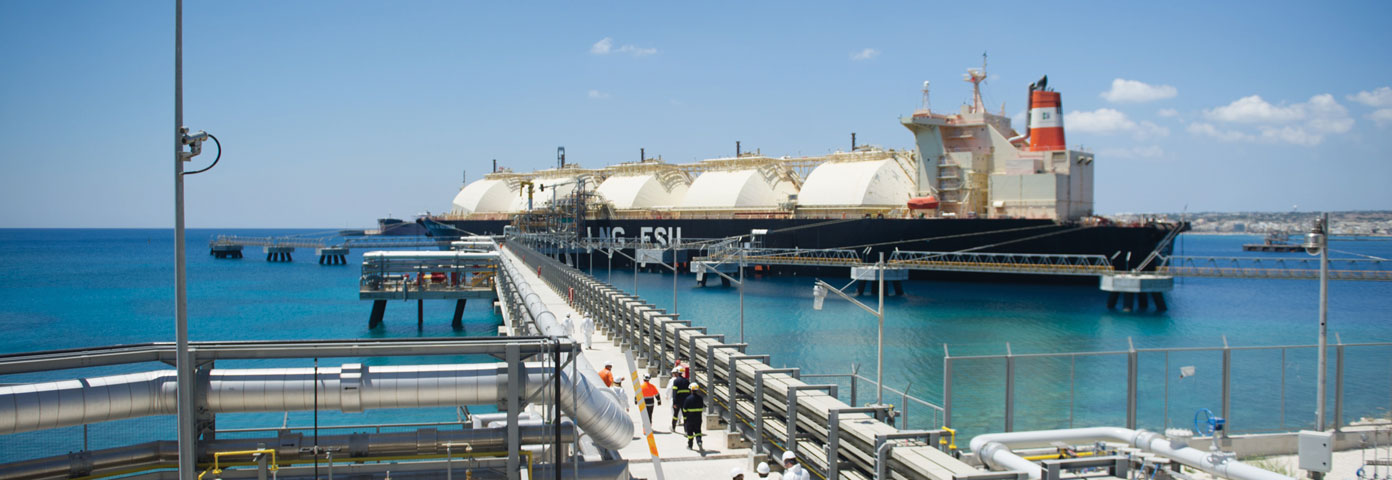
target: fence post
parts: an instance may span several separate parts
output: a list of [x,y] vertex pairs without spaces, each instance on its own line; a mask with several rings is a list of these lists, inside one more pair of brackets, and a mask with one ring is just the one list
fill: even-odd
[[1013,416],[1014,370],[1015,360],[1011,348],[1010,343],[1006,341],[1006,373],[1005,396],[1004,432],[1013,432]]
[[858,406],[857,401],[857,387],[858,365],[852,362],[852,374],[850,380],[850,406]]
[[912,385],[912,381],[910,381],[901,393],[902,411],[903,419],[901,429],[909,429],[909,410],[908,391]]
[[1334,428],[1335,432],[1341,432],[1342,423],[1344,365],[1344,346],[1340,336],[1336,331],[1336,374],[1334,420]]
[[952,398],[952,359],[946,343],[944,343],[944,363],[943,386],[943,426],[951,428]]
[[[1222,365],[1221,408],[1222,411],[1221,416],[1229,422],[1232,421],[1230,414],[1231,384],[1231,351],[1226,336],[1223,334]],[[1222,437],[1226,438],[1228,430],[1226,427],[1222,432]]]
[[1133,338],[1128,337],[1127,374],[1127,391],[1126,420],[1128,429],[1136,429],[1137,420],[1138,358],[1138,354],[1134,346]]

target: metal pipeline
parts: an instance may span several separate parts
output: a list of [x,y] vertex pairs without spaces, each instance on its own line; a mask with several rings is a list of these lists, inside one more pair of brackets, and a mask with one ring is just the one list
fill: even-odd
[[[506,432],[505,428],[450,430],[422,429],[408,432],[319,435],[318,446],[336,452],[336,458],[348,461],[361,458],[445,455],[445,444],[459,445],[467,443],[477,452],[506,451]],[[178,457],[177,441],[157,441],[115,448],[74,453],[0,465],[0,478],[22,480],[76,477],[155,467],[176,462]],[[302,447],[312,446],[301,433],[286,433],[270,438],[224,439],[200,442],[199,462],[211,461],[212,453],[219,452],[257,449],[262,445],[275,449],[279,461],[313,461],[314,455]],[[525,426],[520,428],[521,444],[548,444],[554,440],[555,430],[549,426]],[[562,441],[573,442],[576,436],[573,423],[566,422],[562,424]]]
[[1134,430],[1116,427],[1095,427],[1087,428],[1051,430],[987,434],[974,437],[971,441],[971,448],[982,462],[988,466],[1027,473],[1032,480],[1042,479],[1043,471],[1040,466],[1015,454],[1010,448],[1047,446],[1056,441],[1075,443],[1109,441],[1123,443],[1179,462],[1217,476],[1238,480],[1293,480],[1292,478],[1262,469],[1228,458],[1173,442],[1163,435],[1143,430]]
[[[495,405],[506,400],[508,371],[506,363],[367,367],[361,364],[346,364],[341,367],[255,369],[214,369],[197,380],[198,404],[214,413],[303,411],[315,409],[317,377],[318,409],[358,412],[368,409],[471,405]],[[175,371],[168,370],[0,387],[0,435],[153,415],[175,414]],[[526,363],[520,380],[526,399],[550,399],[549,381],[553,368],[539,363]],[[562,398],[566,410],[573,404],[568,389],[563,389]],[[569,372],[562,372],[562,382],[568,381]],[[613,396],[594,397],[612,401]]]
[[[634,423],[625,410],[623,401],[602,383],[595,368],[580,354],[574,359],[580,378],[571,379],[567,376],[562,377],[564,384],[561,397],[563,409],[569,409],[582,430],[599,446],[616,450],[628,444],[633,439]],[[515,286],[535,324],[543,334],[556,338],[565,338],[567,334],[556,319],[522,275],[510,252],[500,256],[500,265]]]
[[[346,364],[339,368],[213,369],[197,380],[196,389],[199,405],[215,413],[313,410],[318,391],[318,408],[360,413],[365,409],[498,404],[506,399],[507,364],[471,364],[367,367],[361,364]],[[177,412],[175,371],[170,370],[0,387],[0,435],[153,415],[168,415]],[[561,371],[561,406],[599,446],[615,450],[629,444],[634,425],[623,409],[622,401],[601,384],[593,367],[580,355],[576,359],[580,378],[572,379],[569,371]],[[527,283],[523,281],[508,258],[502,262],[540,329],[550,336],[563,337],[560,325]],[[527,364],[522,381],[526,399],[549,399],[548,379],[553,371],[540,364]]]

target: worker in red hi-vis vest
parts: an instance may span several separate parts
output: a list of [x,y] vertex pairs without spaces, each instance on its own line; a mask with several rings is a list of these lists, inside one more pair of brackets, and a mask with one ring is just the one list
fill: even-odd
[[[652,419],[654,407],[654,403],[661,406],[661,399],[658,388],[650,382],[651,375],[645,374],[641,388],[642,394],[649,425],[652,425]],[[673,408],[680,408],[675,406]]]

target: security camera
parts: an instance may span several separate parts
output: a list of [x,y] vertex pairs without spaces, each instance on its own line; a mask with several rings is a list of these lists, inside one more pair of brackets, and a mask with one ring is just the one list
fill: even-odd
[[208,134],[204,131],[199,131],[188,134],[185,128],[185,133],[182,138],[182,143],[185,145],[197,145],[207,140]]
[[1312,232],[1306,235],[1306,240],[1303,246],[1307,254],[1312,255],[1319,255],[1321,251],[1321,247],[1324,242],[1324,233]]
[[1311,230],[1306,236],[1306,240],[1303,246],[1308,255],[1320,255],[1321,249],[1327,246],[1326,228],[1323,219],[1317,219],[1314,224]]
[[208,139],[209,135],[204,131],[200,131],[189,133],[187,127],[179,127],[182,134],[180,140],[181,144],[191,147],[188,152],[182,152],[181,156],[184,161],[188,161],[201,153],[201,144]]

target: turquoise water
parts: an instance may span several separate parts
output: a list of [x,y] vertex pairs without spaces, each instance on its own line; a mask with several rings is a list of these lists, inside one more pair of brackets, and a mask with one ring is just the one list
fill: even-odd
[[[1170,310],[1163,314],[1110,312],[1096,286],[907,281],[907,297],[886,297],[885,384],[941,403],[944,343],[955,356],[1005,353],[1007,341],[1014,353],[1124,350],[1130,337],[1138,348],[1221,346],[1224,334],[1233,347],[1315,343],[1318,287],[1314,281],[1183,279],[1168,297]],[[174,340],[172,236],[171,230],[0,230],[0,326],[0,353]],[[463,332],[450,329],[451,303],[427,301],[425,326],[417,330],[413,303],[391,302],[383,329],[366,329],[370,304],[356,299],[360,251],[349,257],[349,266],[319,266],[311,252],[301,251],[293,263],[268,263],[251,248],[242,260],[217,260],[207,254],[207,241],[213,234],[280,235],[309,232],[288,230],[191,230],[188,235],[190,333],[193,340],[327,339],[474,336],[493,335],[500,321],[482,301],[469,304]],[[824,311],[811,310],[811,278],[772,277],[752,279],[746,291],[744,331],[752,351],[770,354],[774,365],[798,366],[810,373],[845,373],[857,362],[864,376],[874,378],[875,318],[842,300],[828,299]],[[1314,350],[1290,350],[1283,365],[1279,350],[1234,352],[1233,426],[1238,430],[1295,429],[1313,422]],[[1198,406],[1218,410],[1218,353],[1141,354],[1141,426],[1184,425]],[[1016,363],[1016,429],[1067,426],[1070,411],[1069,361],[1021,360]],[[1331,282],[1329,327],[1347,342],[1392,341],[1387,312],[1392,305],[1392,283]],[[1124,424],[1125,356],[1080,358],[1074,366],[1073,415],[1075,425]],[[992,360],[954,363],[954,422],[966,435],[1001,430],[1004,363]],[[1348,349],[1345,418],[1386,414],[1392,397],[1392,348]],[[687,319],[735,339],[739,334],[738,299],[735,288],[697,287],[689,274],[678,282],[678,311]],[[172,421],[162,418],[91,426],[91,448],[129,443],[131,439],[173,438]],[[321,413],[322,424],[455,420],[453,409],[422,409],[345,414]],[[0,449],[24,457],[22,446],[63,451],[81,448],[81,429],[0,436]],[[1241,256],[1239,245],[1260,238],[1184,235],[1177,250],[1183,254]],[[640,273],[637,293],[661,307],[672,303],[672,276]],[[280,426],[282,414],[219,415],[219,427]],[[1392,259],[1392,240],[1338,241],[1335,248]],[[437,358],[372,359],[368,363],[424,363],[477,359]],[[154,364],[81,371],[81,375],[164,368]],[[72,377],[73,372],[9,377],[3,383]],[[614,270],[612,283],[626,291],[634,285],[630,271]],[[911,425],[926,426],[932,416],[920,407],[910,407]],[[310,425],[310,412],[290,414],[289,425]],[[1178,368],[1196,365],[1197,376],[1179,380]],[[861,384],[859,403],[873,400],[873,387]],[[221,367],[263,366],[268,362],[219,362]],[[593,270],[601,281],[612,275],[598,262]],[[356,359],[331,359],[322,364],[336,365]],[[1170,408],[1164,409],[1166,378]]]

